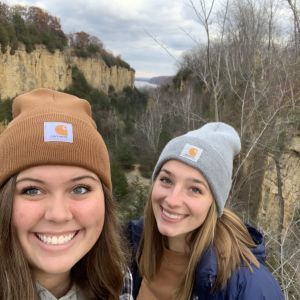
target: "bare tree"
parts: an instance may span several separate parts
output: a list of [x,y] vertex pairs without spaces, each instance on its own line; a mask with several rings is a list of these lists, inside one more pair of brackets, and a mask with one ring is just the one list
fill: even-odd
[[159,142],[162,129],[164,113],[162,107],[161,94],[160,89],[155,89],[153,91],[150,103],[147,108],[146,111],[141,118],[140,123],[139,121],[138,126],[143,134],[144,134],[148,142],[150,147],[154,153],[157,153],[158,151]]
[[297,1],[295,0],[287,0],[287,1],[292,12],[294,17],[294,34],[295,42],[296,52],[297,54],[298,50],[300,39],[300,23],[299,12],[297,6]]
[[218,50],[213,55],[211,47],[212,41],[210,31],[210,25],[212,13],[214,8],[215,2],[216,1],[212,0],[209,6],[207,8],[207,1],[203,0],[199,0],[200,9],[196,8],[195,1],[189,0],[190,3],[200,23],[201,23],[205,30],[207,41],[206,46],[206,56],[204,62],[204,66],[199,73],[197,73],[201,80],[205,83],[207,88],[211,91],[213,99],[214,105],[214,117],[217,122],[220,118],[219,117],[219,112],[218,103],[222,93],[222,87],[220,77],[221,56],[223,49],[223,42],[225,25],[229,4],[229,0],[227,0],[225,6],[221,24],[219,42],[220,40],[219,47],[215,47],[214,50]]

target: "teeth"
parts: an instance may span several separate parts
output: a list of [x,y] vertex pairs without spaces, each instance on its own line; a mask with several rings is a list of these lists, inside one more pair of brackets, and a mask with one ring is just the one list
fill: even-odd
[[183,215],[175,214],[168,213],[168,212],[163,209],[163,214],[167,216],[168,218],[178,220],[183,218]]
[[43,243],[51,245],[61,245],[66,243],[73,239],[76,233],[75,231],[74,233],[73,233],[66,235],[54,236],[50,236],[38,233],[36,234],[37,236]]

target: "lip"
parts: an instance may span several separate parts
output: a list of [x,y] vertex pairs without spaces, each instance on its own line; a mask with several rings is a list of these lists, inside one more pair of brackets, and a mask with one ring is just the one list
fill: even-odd
[[[30,235],[33,240],[39,247],[45,251],[51,251],[49,252],[58,251],[62,251],[66,250],[70,248],[82,237],[83,233],[83,229],[79,229],[81,230],[62,232],[59,233],[55,232],[32,232]],[[74,237],[70,240],[65,243],[61,244],[48,244],[42,241],[37,235],[37,234],[49,236],[54,237],[58,237],[58,236],[71,234],[75,233]]]
[[[161,216],[163,220],[172,223],[177,223],[183,220],[187,215],[185,214],[174,212],[173,212],[169,210],[164,208],[165,207],[160,206],[161,212]],[[176,218],[172,217],[169,215],[174,215],[179,216]]]

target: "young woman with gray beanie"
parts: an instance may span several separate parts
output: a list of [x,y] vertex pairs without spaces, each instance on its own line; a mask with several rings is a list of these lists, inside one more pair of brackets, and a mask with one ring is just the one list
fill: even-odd
[[140,300],[152,300],[223,299],[232,300],[236,299],[251,300],[257,299],[274,300],[284,299],[277,282],[265,266],[265,251],[262,235],[252,227],[244,225],[237,215],[224,207],[232,185],[233,157],[239,153],[241,145],[238,133],[228,124],[217,122],[207,124],[198,129],[172,139],[164,148],[154,169],[150,196],[145,208],[144,219],[129,222],[127,229],[127,236],[133,251],[133,261],[132,265],[134,298]]
[[118,299],[131,300],[131,275],[127,268],[120,241],[120,237],[114,202],[111,195],[112,189],[109,156],[106,146],[91,116],[91,107],[87,101],[68,94],[46,89],[37,89],[14,98],[13,104],[13,119],[0,137],[0,300],[31,300],[35,299],[48,300],[62,299],[67,300]]

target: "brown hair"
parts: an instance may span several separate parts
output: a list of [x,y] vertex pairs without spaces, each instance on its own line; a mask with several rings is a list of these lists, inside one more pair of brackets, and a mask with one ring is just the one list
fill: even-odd
[[[71,271],[71,277],[75,284],[81,287],[84,294],[90,299],[109,299],[113,300],[118,299],[122,288],[126,262],[121,246],[120,229],[117,221],[115,205],[110,192],[104,185],[103,187],[105,202],[105,219],[102,232],[97,242],[87,254],[79,261],[74,266]],[[12,225],[12,219],[13,199],[15,191],[16,181],[16,175],[7,181],[0,189],[0,263],[1,267],[0,278],[0,299],[29,300],[36,299],[35,283],[31,275],[29,266],[23,252]]]
[[[205,251],[213,244],[216,252],[218,267],[217,277],[214,283],[213,290],[219,289],[225,286],[235,269],[244,263],[252,270],[251,264],[259,268],[259,263],[249,248],[256,247],[246,227],[236,214],[225,208],[223,215],[218,218],[217,208],[215,202],[213,202],[205,220],[199,228],[193,231],[188,240],[189,246],[189,262],[185,272],[185,275],[180,285],[174,294],[175,300],[185,300],[190,298],[192,292],[196,267]],[[144,229],[137,255],[137,260],[141,274],[149,280],[153,279],[158,269],[163,251],[164,238],[159,232],[156,223],[152,207],[151,192],[145,208],[145,212]]]

